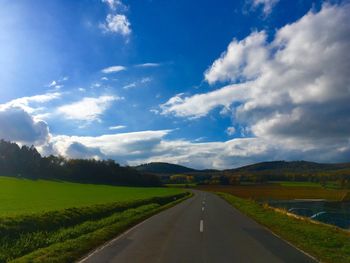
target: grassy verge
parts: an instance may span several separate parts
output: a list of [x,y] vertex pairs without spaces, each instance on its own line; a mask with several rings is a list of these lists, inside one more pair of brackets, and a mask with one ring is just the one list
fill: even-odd
[[283,238],[294,244],[294,245],[316,257],[323,262],[339,262],[346,263],[350,262],[350,232],[331,226],[314,222],[305,218],[300,218],[289,216],[285,213],[279,212],[272,208],[266,206],[262,206],[252,200],[242,199],[226,193],[217,193],[219,195],[235,207],[261,224],[264,225]]
[[72,262],[80,257],[92,249],[102,244],[133,225],[154,214],[164,209],[181,201],[189,196],[186,192],[176,195],[153,198],[126,203],[107,204],[81,208],[74,208],[46,213],[20,216],[9,218],[2,218],[0,221],[0,262],[7,262],[12,260],[15,262]]

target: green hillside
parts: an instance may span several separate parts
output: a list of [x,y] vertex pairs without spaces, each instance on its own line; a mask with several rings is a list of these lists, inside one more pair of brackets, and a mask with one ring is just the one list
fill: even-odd
[[197,170],[183,166],[175,164],[160,162],[151,162],[153,163],[144,164],[134,167],[134,168],[140,172],[152,173],[157,174],[167,174],[186,173],[197,172]]

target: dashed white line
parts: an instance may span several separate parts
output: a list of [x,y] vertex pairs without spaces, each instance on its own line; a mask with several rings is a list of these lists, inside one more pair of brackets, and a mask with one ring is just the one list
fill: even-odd
[[204,225],[203,220],[200,220],[200,232],[203,232],[204,230]]

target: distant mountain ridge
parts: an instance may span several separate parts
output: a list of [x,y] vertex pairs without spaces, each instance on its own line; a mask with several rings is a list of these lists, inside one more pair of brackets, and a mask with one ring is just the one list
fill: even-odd
[[159,174],[170,174],[185,173],[189,173],[198,172],[200,171],[190,168],[180,165],[170,163],[160,162],[150,162],[152,163],[142,164],[134,167],[137,171],[141,172]]
[[271,170],[280,170],[293,172],[304,171],[306,170],[311,171],[332,170],[336,170],[346,168],[350,168],[350,163],[320,163],[304,161],[273,161],[269,162],[263,162],[232,169],[226,169],[225,171],[239,172],[243,171],[248,172],[253,172]]
[[350,163],[320,163],[304,161],[272,161],[268,162],[262,162],[231,169],[219,170],[209,169],[203,170],[199,170],[180,165],[163,162],[153,162],[133,167],[141,172],[157,174],[167,174],[188,173],[192,174],[199,173],[230,173],[234,174],[239,173],[253,173],[258,172],[271,171],[278,172],[278,171],[299,173],[297,172],[314,171],[337,170],[348,168],[350,168]]

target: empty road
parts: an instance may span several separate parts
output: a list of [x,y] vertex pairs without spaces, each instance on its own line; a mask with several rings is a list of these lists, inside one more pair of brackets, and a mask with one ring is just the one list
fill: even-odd
[[293,263],[304,262],[316,262],[303,253],[277,237],[263,227],[244,215],[220,198],[213,194],[204,192],[195,191],[195,196],[175,206],[152,217],[90,255],[81,261],[85,263],[102,263],[106,262],[121,263],[192,263],[213,262],[217,263],[234,262],[265,262],[269,263],[278,262],[289,262]]

